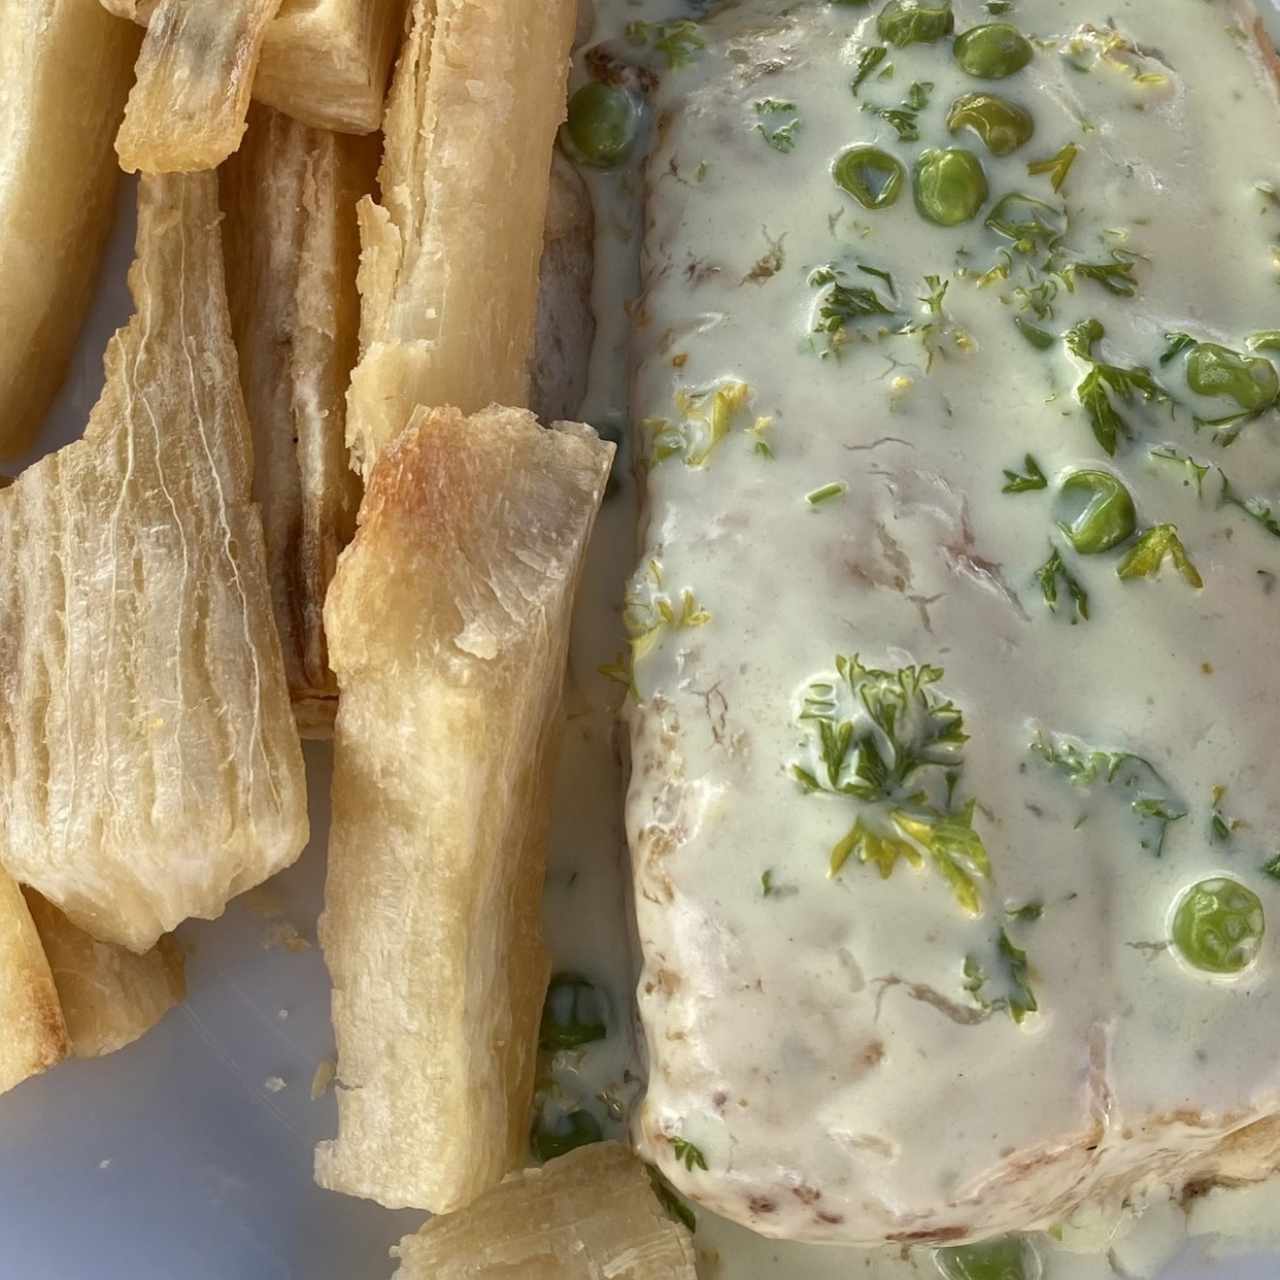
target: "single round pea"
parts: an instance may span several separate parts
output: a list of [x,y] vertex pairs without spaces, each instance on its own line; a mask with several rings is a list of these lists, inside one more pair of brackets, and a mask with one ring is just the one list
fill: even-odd
[[938,1270],[946,1280],[1040,1280],[1043,1269],[1039,1254],[1030,1241],[1016,1237],[1005,1238],[974,1244],[936,1250],[934,1256]]
[[535,1123],[531,1137],[531,1146],[536,1156],[544,1162],[565,1154],[579,1147],[601,1141],[604,1136],[600,1124],[590,1112],[579,1109],[549,1120],[545,1114],[539,1116]]
[[1007,155],[1025,144],[1034,134],[1034,119],[1026,109],[997,95],[984,93],[970,93],[957,98],[950,108],[946,121],[949,132],[955,133],[962,128],[968,128],[978,136],[992,154],[999,156]]
[[915,43],[930,43],[950,35],[954,30],[955,22],[950,0],[890,0],[877,18],[877,30],[881,39],[897,47],[903,47]]
[[608,1032],[602,999],[593,984],[583,976],[573,973],[562,973],[554,976],[549,983],[541,1021],[539,1044],[545,1050],[552,1051],[577,1048],[606,1037]]
[[837,157],[832,170],[834,183],[868,209],[880,209],[893,205],[899,197],[906,173],[901,162],[887,152],[870,145],[859,145],[847,149]]
[[1027,65],[1034,55],[1033,45],[1011,24],[998,22],[981,25],[970,29],[956,38],[953,48],[955,58],[967,73],[979,79],[1002,79],[1015,73]]
[[973,152],[961,148],[925,149],[914,166],[914,189],[915,201],[920,214],[928,220],[942,226],[955,226],[974,218],[988,197],[988,185],[982,164]]
[[1029,254],[1038,245],[1051,246],[1066,234],[1067,218],[1065,207],[1020,193],[1010,193],[1000,200],[986,220],[986,226],[1013,241],[1016,251]]
[[632,94],[620,87],[594,81],[577,90],[570,99],[564,129],[568,144],[567,149],[574,158],[590,166],[602,168],[615,167],[625,162],[638,136],[641,111]]
[[1098,554],[1111,549],[1132,536],[1136,526],[1136,513],[1133,499],[1124,484],[1111,472],[1099,469],[1084,469],[1072,472],[1062,483],[1059,493],[1065,508],[1065,519],[1060,526],[1077,552],[1083,555]]
[[1262,903],[1255,893],[1234,879],[1215,877],[1197,883],[1184,893],[1175,910],[1171,940],[1186,962],[1195,968],[1212,973],[1226,975],[1236,974],[1249,967],[1257,957],[1265,931]]
[[1262,356],[1246,356],[1214,343],[1199,343],[1187,359],[1187,381],[1192,391],[1205,396],[1225,396],[1233,399],[1245,412],[1256,412],[1275,402],[1280,393],[1280,379],[1272,362]]

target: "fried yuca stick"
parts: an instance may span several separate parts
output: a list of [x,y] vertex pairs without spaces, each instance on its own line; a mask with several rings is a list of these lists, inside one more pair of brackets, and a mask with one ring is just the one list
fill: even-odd
[[[379,128],[391,66],[402,30],[406,0],[284,0],[276,17],[267,27],[253,92],[255,98],[315,127],[355,133],[371,133]],[[116,14],[146,25],[160,0],[101,0],[104,7]]]
[[138,313],[106,347],[106,384],[82,439],[30,466],[0,497],[0,749],[0,862],[94,936],[142,952],[188,916],[217,917],[229,899],[292,862],[308,839],[303,766],[272,615],[259,517],[251,501],[248,431],[225,300],[216,177],[211,173],[141,180],[137,253],[129,278]]
[[548,975],[540,921],[553,759],[573,595],[614,450],[586,428],[565,423],[546,431],[528,411],[493,406],[468,418],[456,409],[419,410],[372,471],[356,538],[341,558],[324,613],[341,693],[335,735],[332,826],[321,940],[333,981],[333,1015],[338,1047],[339,1138],[317,1149],[316,1174],[321,1185],[395,1205],[452,1213],[497,1183],[526,1150],[538,1023]]
[[403,427],[415,405],[454,405],[470,413],[491,402],[527,406],[552,145],[565,110],[565,83],[576,8],[573,0],[438,0],[433,23],[429,0],[412,0],[412,26],[396,69],[384,119],[385,151],[379,176],[383,205],[361,201],[361,356],[349,392],[348,435],[355,463],[366,475],[379,449]]
[[66,916],[34,890],[24,889],[24,895],[52,974],[69,1039],[70,1050],[76,1057],[91,1058],[114,1052],[138,1039],[185,997],[184,961],[177,944],[167,935],[150,951],[140,956],[120,946],[99,942],[70,922]]
[[5,1092],[31,1075],[44,1071],[64,1058],[69,1050],[68,1034],[51,971],[20,887],[6,874],[0,870],[0,1028],[0,1092]]
[[196,171],[214,167],[237,149],[244,131],[250,96],[268,23],[279,9],[281,0],[160,0],[151,15],[135,70],[136,78],[115,144],[121,167],[128,172],[162,173]]
[[645,1166],[621,1143],[608,1142],[582,1147],[541,1167],[518,1172],[460,1214],[430,1219],[417,1234],[404,1237],[398,1246],[401,1265],[393,1280],[553,1280],[596,1280],[604,1276],[625,1280],[695,1280],[695,1254],[689,1231],[666,1215],[656,1199]]
[[254,494],[262,513],[272,598],[290,692],[302,732],[329,736],[338,689],[329,667],[321,612],[338,553],[353,534],[360,483],[350,470],[345,439],[346,388],[356,356],[359,308],[355,282],[359,253],[355,205],[373,186],[377,155],[374,141],[313,129],[268,108],[255,105],[242,147],[220,169],[229,303],[249,419],[254,437]]
[[5,0],[0,5],[0,102],[5,127],[0,146],[0,361],[0,456],[14,456],[28,446],[64,376],[86,310],[114,211],[118,171],[111,143],[121,118],[139,43],[137,34],[115,22],[91,0]]

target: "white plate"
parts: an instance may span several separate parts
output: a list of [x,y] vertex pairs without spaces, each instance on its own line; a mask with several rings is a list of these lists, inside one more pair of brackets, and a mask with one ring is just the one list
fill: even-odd
[[[188,1001],[137,1044],[104,1060],[67,1064],[0,1097],[0,1280],[384,1280],[394,1269],[386,1250],[425,1218],[319,1190],[311,1178],[313,1147],[337,1129],[332,1093],[312,1102],[309,1086],[317,1064],[332,1054],[327,975],[317,948],[298,951],[268,945],[274,920],[239,902],[217,923],[189,923],[179,933],[187,951]],[[133,183],[122,184],[119,213],[101,286],[72,370],[41,442],[41,453],[78,437],[102,386],[101,357],[107,338],[132,313],[124,278],[133,252]],[[328,749],[307,747],[313,841],[297,865],[270,883],[280,915],[312,942],[322,893],[324,845],[328,818]],[[1280,1255],[1207,1262],[1194,1246],[1160,1280],[1275,1280]],[[1280,35],[1279,0],[1270,0],[1266,12]],[[274,1077],[286,1086],[275,1093],[265,1083]]]

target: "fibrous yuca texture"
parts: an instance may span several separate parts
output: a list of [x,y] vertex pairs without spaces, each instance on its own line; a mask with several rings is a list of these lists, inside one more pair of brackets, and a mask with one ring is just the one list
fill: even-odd
[[614,450],[586,428],[565,423],[547,431],[526,411],[493,406],[468,418],[456,409],[421,410],[375,466],[361,510],[359,533],[340,561],[324,614],[341,695],[336,726],[329,866],[320,936],[331,975],[338,1054],[339,1136],[317,1150],[316,1175],[321,1185],[397,1205],[453,1213],[499,1182],[526,1151],[539,1015],[549,972],[540,921],[553,762],[573,596]]
[[30,1076],[42,1072],[66,1056],[70,1048],[67,1030],[51,971],[21,889],[7,874],[0,870],[0,1028],[0,1093],[8,1090]]
[[443,0],[435,6],[414,0],[411,29],[396,68],[384,122],[385,152],[379,178],[383,204],[361,201],[361,356],[349,393],[348,435],[357,467],[366,475],[380,449],[405,425],[415,405],[453,405],[471,413],[491,402],[528,405],[550,162],[556,129],[564,116],[567,61],[576,12],[571,0]]
[[30,444],[65,374],[89,300],[113,214],[119,172],[112,145],[123,111],[140,42],[137,32],[113,20],[92,0],[8,0],[0,6],[0,93],[5,129],[0,145],[0,353],[0,456],[14,456]]
[[81,440],[41,460],[0,494],[0,559],[10,568],[0,581],[0,862],[94,936],[142,952],[188,916],[216,917],[229,899],[292,862],[308,839],[302,759],[272,617],[259,516],[250,499],[249,438],[224,293],[216,177],[205,174],[143,179],[140,186],[137,255],[129,276],[137,313],[106,347],[106,384]]
[[611,1142],[582,1147],[542,1167],[519,1171],[462,1213],[431,1219],[417,1234],[403,1238],[398,1249],[401,1265],[393,1280],[598,1280],[695,1280],[694,1251],[689,1231],[666,1215],[658,1203],[645,1166],[624,1146]]
[[127,172],[170,173],[212,169],[237,149],[245,129],[246,115],[266,29],[280,5],[280,0],[160,0],[150,17],[116,145],[121,167]]
[[[283,0],[275,19],[268,24],[253,88],[254,98],[312,126],[359,134],[375,132],[380,124],[390,70],[402,32],[406,0]],[[101,0],[103,7],[118,15],[146,25],[160,0]]]
[[360,485],[349,466],[345,436],[346,388],[356,353],[359,308],[355,282],[359,251],[355,204],[373,186],[377,155],[373,141],[311,128],[269,108],[255,105],[242,147],[220,169],[229,307],[253,441],[254,495],[262,514],[274,613],[294,709],[304,733],[329,736],[338,689],[329,668],[321,612],[338,553],[354,532]]
[[140,955],[117,945],[99,942],[75,926],[59,910],[32,889],[23,892],[51,971],[74,1057],[91,1058],[114,1052],[138,1039],[185,997],[184,961],[177,943],[166,934],[150,952]]

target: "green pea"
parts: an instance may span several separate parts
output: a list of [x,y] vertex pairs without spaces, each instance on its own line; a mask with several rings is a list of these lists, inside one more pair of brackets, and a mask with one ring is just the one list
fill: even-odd
[[996,95],[983,93],[971,93],[956,99],[949,111],[946,122],[949,131],[953,133],[962,128],[968,128],[980,138],[992,154],[999,156],[1007,155],[1025,144],[1034,135],[1034,122],[1030,113],[1022,107]]
[[1175,909],[1171,939],[1179,953],[1192,967],[1211,973],[1227,975],[1239,973],[1250,966],[1257,957],[1265,931],[1262,903],[1256,894],[1234,879],[1217,877],[1199,882],[1186,891]]
[[544,1162],[565,1154],[579,1147],[601,1141],[603,1137],[603,1131],[598,1121],[589,1112],[579,1109],[549,1120],[544,1112],[536,1121],[531,1137],[531,1146],[535,1155]]
[[998,22],[974,27],[957,37],[953,46],[953,53],[960,65],[968,74],[980,79],[1002,79],[1015,73],[1027,65],[1034,55],[1033,45],[1011,24]]
[[1040,1280],[1043,1270],[1039,1254],[1030,1241],[1016,1237],[1006,1237],[992,1241],[936,1250],[934,1255],[936,1266],[946,1280]]
[[632,94],[619,87],[594,81],[579,89],[570,97],[563,137],[567,141],[566,149],[574,159],[591,166],[601,168],[615,167],[625,162],[634,145],[639,132],[641,115],[640,108]]
[[904,166],[895,157],[880,149],[869,145],[859,145],[847,149],[837,157],[832,170],[835,183],[867,209],[885,208],[894,204],[899,197],[905,176]]
[[1214,343],[1199,343],[1187,359],[1187,381],[1192,391],[1205,396],[1225,396],[1233,399],[1244,412],[1257,412],[1275,402],[1280,393],[1280,379],[1272,362],[1262,356],[1246,356]]
[[961,148],[925,149],[914,166],[914,189],[915,201],[920,214],[928,220],[942,226],[955,226],[974,218],[988,197],[988,185],[982,164],[973,152]]
[[1067,228],[1066,208],[1020,193],[1011,193],[1000,200],[986,220],[986,226],[1013,241],[1015,250],[1022,253],[1030,253],[1038,246],[1050,247],[1064,236]]
[[954,30],[954,16],[949,0],[891,0],[877,17],[877,28],[880,38],[890,44],[901,47],[916,43],[930,43],[950,35]]
[[1059,525],[1078,553],[1083,555],[1098,554],[1111,549],[1132,536],[1136,527],[1136,511],[1132,497],[1122,482],[1111,472],[1098,469],[1085,469],[1072,472],[1062,483],[1059,494],[1066,507],[1066,520]]
[[552,1051],[576,1048],[605,1038],[608,1033],[602,1000],[592,983],[578,974],[562,973],[554,976],[550,981],[542,1015],[539,1043],[544,1050]]

